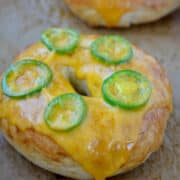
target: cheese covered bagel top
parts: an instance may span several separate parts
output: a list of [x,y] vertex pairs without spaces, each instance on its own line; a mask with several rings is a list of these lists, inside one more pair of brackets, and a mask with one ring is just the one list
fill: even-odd
[[[3,123],[4,118],[10,126],[15,126],[19,132],[25,132],[30,129],[49,138],[63,151],[66,156],[79,164],[85,172],[99,180],[127,170],[131,169],[144,161],[150,153],[156,150],[161,143],[167,119],[172,109],[171,87],[165,73],[156,61],[152,57],[130,44],[132,49],[131,55],[128,60],[121,63],[106,63],[103,58],[92,54],[92,44],[96,42],[100,37],[96,35],[80,35],[75,39],[62,39],[56,42],[50,43],[48,49],[44,40],[29,47],[16,58],[17,63],[29,60],[32,67],[25,65],[26,71],[17,70],[12,65],[13,73],[7,77],[6,84],[13,84],[8,92],[15,91],[25,91],[29,88],[30,84],[35,84],[32,88],[40,88],[35,92],[22,97],[13,97],[7,94],[5,90],[1,89],[0,96],[0,122],[2,130],[6,133]],[[141,74],[151,85],[151,93],[145,102],[139,107],[127,108],[118,104],[113,104],[104,97],[102,87],[106,79],[111,77],[115,72],[121,72],[126,70],[135,72]],[[125,104],[130,93],[139,91],[139,87],[134,82],[129,86],[128,78],[124,83],[123,78],[117,86],[125,98]],[[103,49],[98,43],[94,48],[102,55],[107,49],[117,47],[111,44],[107,47],[105,38]],[[115,55],[123,53],[124,43],[119,51],[114,48],[113,53],[105,54],[108,58],[114,54],[113,60],[119,59]],[[38,65],[39,69],[35,73],[31,60],[41,62],[49,68],[49,71],[42,65]],[[73,96],[66,108],[67,97],[61,97],[68,94],[77,94],[78,97]],[[41,142],[42,155],[48,145],[48,142]],[[39,87],[39,82],[47,78],[43,85]],[[139,101],[136,97],[130,104]],[[121,78],[116,76],[118,80],[112,80],[113,84]],[[69,125],[64,119],[74,123]],[[61,110],[59,110],[58,103],[62,106]],[[77,118],[78,123],[74,124],[75,118]],[[142,93],[150,87],[146,86]],[[47,77],[47,71],[52,73]],[[68,50],[63,50],[66,45]],[[52,101],[60,97],[56,102]],[[118,39],[119,36],[112,36]],[[87,111],[81,115],[82,111]],[[64,45],[62,49],[62,40]],[[55,171],[61,174],[61,171]],[[74,37],[70,32],[70,36]],[[7,75],[7,71],[3,76]],[[36,79],[37,75],[40,79]],[[145,84],[141,84],[143,88]],[[80,115],[81,121],[78,119]],[[60,118],[62,122],[58,122]],[[52,157],[49,152],[50,159]],[[70,175],[72,178],[76,176]],[[82,98],[78,99],[79,95]],[[66,127],[69,127],[66,132]],[[122,89],[121,82],[123,83]],[[68,47],[73,46],[73,48]]]

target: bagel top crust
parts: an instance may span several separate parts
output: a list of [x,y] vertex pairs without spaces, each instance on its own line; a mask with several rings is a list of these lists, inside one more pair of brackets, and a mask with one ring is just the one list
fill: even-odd
[[[121,167],[126,166],[130,159],[133,159],[133,152],[139,152],[143,154],[143,148],[141,143],[147,139],[139,140],[142,133],[147,133],[148,138],[152,136],[156,132],[156,137],[148,153],[150,153],[158,148],[161,143],[167,118],[172,110],[172,100],[171,87],[168,79],[165,73],[159,65],[153,58],[134,46],[133,47],[134,56],[130,62],[120,65],[105,65],[92,57],[89,50],[90,44],[99,36],[93,35],[81,35],[80,44],[73,54],[65,55],[60,55],[49,51],[42,43],[37,43],[29,47],[16,58],[17,61],[28,58],[46,62],[53,71],[53,79],[48,87],[43,89],[39,94],[23,99],[13,99],[4,95],[0,91],[0,121],[6,119],[10,125],[15,125],[20,131],[24,131],[31,129],[35,132],[48,137],[60,147],[62,147],[64,154],[80,164],[86,171],[97,179],[102,179],[118,172]],[[114,72],[123,69],[131,69],[139,72],[143,74],[149,79],[152,84],[152,94],[148,103],[142,108],[135,110],[126,110],[108,105],[103,99],[101,93],[101,87],[103,80]],[[48,103],[55,97],[64,93],[76,92],[76,86],[80,86],[82,90],[87,95],[83,97],[87,105],[87,116],[82,124],[73,130],[68,132],[59,132],[51,130],[44,121],[43,116],[44,110]],[[165,117],[159,117],[158,115],[151,118],[152,115],[146,115],[155,109],[165,109],[167,113]],[[138,164],[145,160],[139,155],[139,161],[134,164]],[[150,126],[154,127],[152,131],[147,130]],[[161,118],[161,123],[157,123],[158,118]],[[143,130],[144,126],[148,126]],[[138,145],[139,151],[136,149]],[[135,166],[131,165],[131,168]]]
[[178,0],[66,0],[67,3],[71,10],[78,16],[93,26],[99,26],[116,27],[120,26],[125,27],[129,26],[132,24],[136,24],[148,22],[153,21],[167,14],[176,8],[180,5],[180,1]]

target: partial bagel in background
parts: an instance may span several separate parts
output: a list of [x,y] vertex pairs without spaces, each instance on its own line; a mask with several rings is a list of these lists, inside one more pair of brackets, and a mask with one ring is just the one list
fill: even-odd
[[118,27],[128,27],[134,24],[139,24],[151,22],[155,21],[168,14],[180,6],[180,0],[64,0],[68,3],[67,4],[74,14],[92,26]]

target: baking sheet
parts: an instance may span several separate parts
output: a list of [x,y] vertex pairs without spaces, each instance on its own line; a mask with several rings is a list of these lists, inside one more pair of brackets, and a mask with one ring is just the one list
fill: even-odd
[[[38,40],[40,35],[41,31],[51,26],[75,28],[84,33],[99,33],[104,34],[111,33],[124,35],[131,41],[146,51],[150,53],[158,59],[168,72],[172,83],[174,95],[174,111],[170,119],[166,130],[164,142],[159,151],[155,153],[141,166],[129,173],[111,178],[113,180],[153,180],[176,180],[180,179],[180,94],[180,14],[180,10],[178,10],[169,16],[157,22],[146,25],[137,26],[129,29],[113,29],[113,30],[101,28],[96,29],[90,28],[85,24],[81,22],[78,18],[74,17],[67,8],[62,0],[0,0],[0,73],[12,62],[14,57],[28,45]],[[67,179],[60,176],[52,174],[32,164],[16,152],[4,139],[0,133],[0,180],[54,180]]]

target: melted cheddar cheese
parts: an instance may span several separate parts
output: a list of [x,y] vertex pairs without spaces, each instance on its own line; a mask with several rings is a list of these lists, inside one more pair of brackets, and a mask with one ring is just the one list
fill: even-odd
[[[49,52],[46,47],[39,43],[32,46],[23,52],[16,60],[31,58],[47,63],[53,72],[53,79],[49,86],[43,89],[39,94],[23,99],[12,99],[1,94],[0,108],[1,110],[0,119],[6,118],[10,123],[16,126],[23,131],[28,128],[32,128],[36,131],[46,135],[50,137],[65,150],[73,160],[77,161],[83,168],[98,180],[102,180],[118,171],[128,160],[135,146],[142,127],[144,115],[154,105],[168,106],[171,110],[171,105],[165,103],[167,102],[171,102],[168,93],[168,88],[164,86],[163,82],[152,73],[151,69],[152,65],[144,60],[141,56],[141,53],[134,49],[134,57],[128,64],[107,66],[96,60],[92,57],[89,50],[89,46],[95,38],[94,36],[81,36],[81,41],[80,45],[73,54],[67,55],[59,55],[53,52]],[[115,107],[113,107],[105,103],[102,97],[101,90],[102,81],[108,76],[119,69],[127,69],[125,68],[133,69],[145,74],[153,84],[153,90],[151,98],[147,105],[137,110],[132,110],[130,111]],[[48,103],[55,97],[64,93],[75,92],[75,89],[68,79],[63,73],[64,68],[72,68],[74,71],[74,76],[80,80],[85,80],[89,91],[89,96],[84,96],[85,101],[87,104],[87,116],[82,124],[71,131],[65,132],[59,132],[51,130],[44,121],[43,116],[44,110]]]
[[129,1],[131,0],[89,0],[85,1],[77,0],[67,0],[67,2],[71,5],[73,2],[78,9],[78,6],[81,4],[83,8],[83,6],[94,9],[102,18],[107,26],[112,27],[116,26],[121,20],[122,17],[127,13],[133,11],[133,5],[137,5],[135,3],[131,2]]

